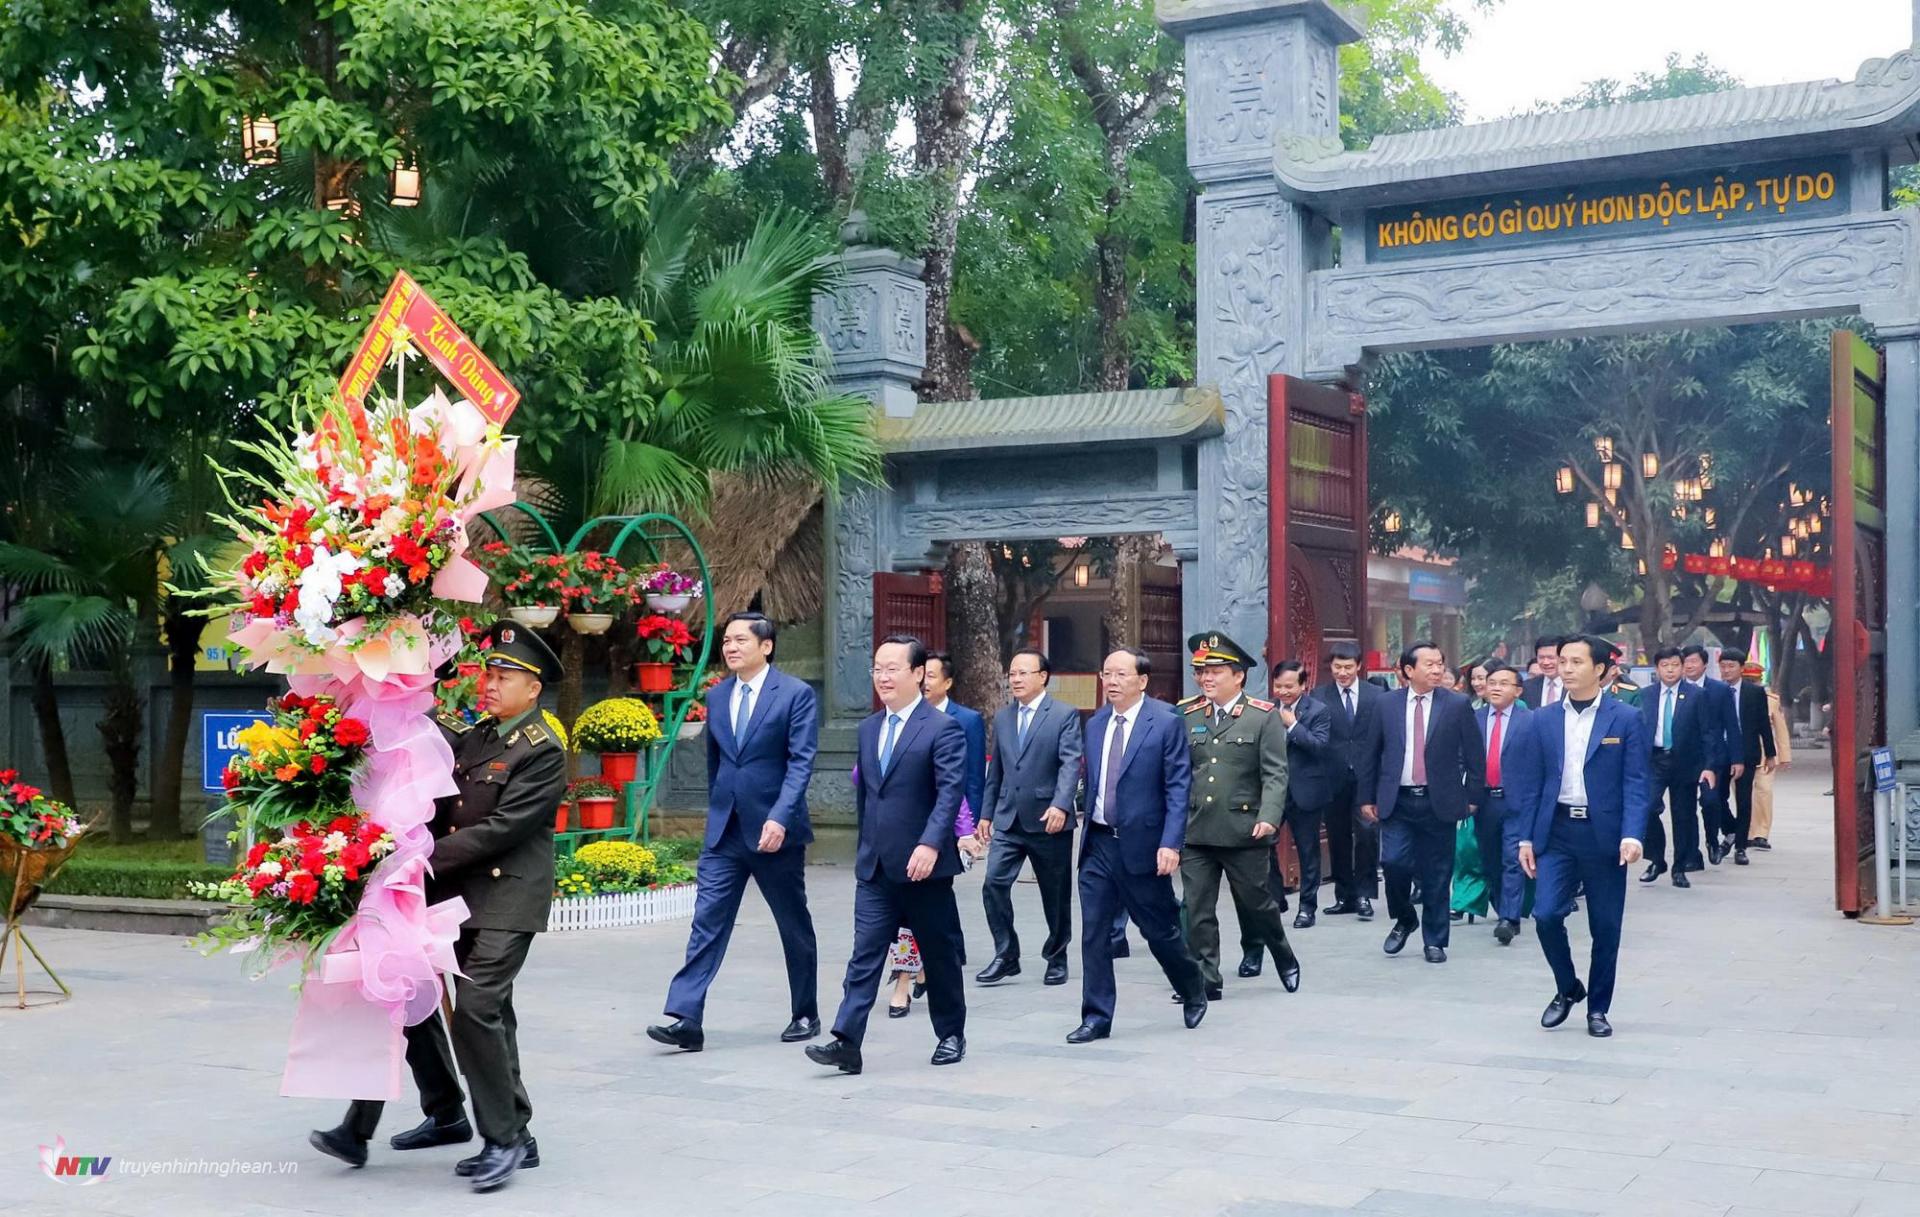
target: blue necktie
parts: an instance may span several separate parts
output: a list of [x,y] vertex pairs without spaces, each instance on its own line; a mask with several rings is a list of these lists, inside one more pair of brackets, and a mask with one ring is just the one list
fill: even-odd
[[1673,720],[1675,708],[1676,690],[1669,686],[1665,691],[1663,702],[1661,746],[1669,749],[1673,748]]
[[884,777],[889,765],[898,727],[901,721],[899,714],[893,714],[888,717],[888,728],[882,743],[878,758],[880,774]]
[[736,743],[742,740],[750,720],[751,711],[750,706],[753,690],[751,685],[742,684],[736,717],[733,727]]
[[1030,724],[1032,706],[1022,706],[1020,710],[1017,734],[1017,744],[1023,748]]

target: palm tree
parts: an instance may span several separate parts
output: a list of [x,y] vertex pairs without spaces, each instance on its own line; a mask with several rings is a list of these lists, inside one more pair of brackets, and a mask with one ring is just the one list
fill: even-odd
[[130,840],[144,702],[132,665],[136,640],[149,635],[159,609],[159,560],[173,510],[173,490],[165,469],[150,463],[127,468],[111,462],[81,467],[47,491],[66,506],[38,546],[15,542],[0,543],[0,578],[21,593],[3,635],[35,673],[36,705],[57,798],[70,802],[73,793],[58,716],[51,675],[58,669],[98,665],[111,677],[98,727],[109,763],[112,835],[116,841]]

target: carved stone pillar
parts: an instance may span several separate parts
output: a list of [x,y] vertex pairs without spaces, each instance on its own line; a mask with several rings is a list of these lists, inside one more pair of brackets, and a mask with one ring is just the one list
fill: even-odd
[[1359,28],[1326,0],[1160,0],[1156,14],[1164,29],[1186,43],[1188,163],[1204,190],[1198,210],[1197,281],[1198,379],[1218,386],[1226,411],[1225,434],[1202,445],[1199,455],[1200,524],[1197,593],[1189,598],[1189,629],[1223,628],[1245,645],[1261,646],[1266,638],[1268,599],[1266,377],[1273,374],[1303,371],[1306,273],[1328,263],[1330,228],[1278,194],[1272,169],[1276,140],[1285,137],[1331,140],[1338,136],[1337,46],[1359,38]]

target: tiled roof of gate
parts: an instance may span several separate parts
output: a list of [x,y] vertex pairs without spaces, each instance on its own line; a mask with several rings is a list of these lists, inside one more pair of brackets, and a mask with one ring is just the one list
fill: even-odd
[[1223,432],[1224,410],[1218,390],[1210,386],[921,403],[912,418],[882,417],[877,428],[880,443],[888,453],[902,454],[1212,437]]
[[1833,153],[1853,147],[1878,146],[1907,137],[1920,115],[1920,63],[1911,50],[1864,63],[1853,81],[1828,80],[1739,89],[1677,98],[1519,116],[1498,121],[1383,136],[1361,151],[1341,151],[1338,141],[1280,138],[1274,165],[1283,192],[1304,199],[1336,203],[1342,196],[1363,194],[1367,202],[1384,202],[1399,194],[1432,196],[1436,188],[1493,189],[1548,177],[1576,162],[1595,173],[1650,158],[1698,157],[1708,151],[1729,163],[1806,151]]

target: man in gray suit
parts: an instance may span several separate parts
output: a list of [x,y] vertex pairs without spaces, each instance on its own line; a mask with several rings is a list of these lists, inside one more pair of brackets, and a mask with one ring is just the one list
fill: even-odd
[[1071,896],[1073,884],[1071,814],[1080,777],[1083,746],[1078,712],[1047,695],[1051,663],[1042,651],[1022,648],[1009,661],[1008,680],[1012,701],[994,717],[994,739],[975,835],[991,847],[982,900],[995,947],[994,957],[975,980],[991,984],[1020,974],[1020,948],[1013,920],[1012,889],[1024,861],[1032,861],[1049,933],[1041,951],[1046,962],[1045,985],[1063,985],[1068,979],[1066,952],[1071,939]]

